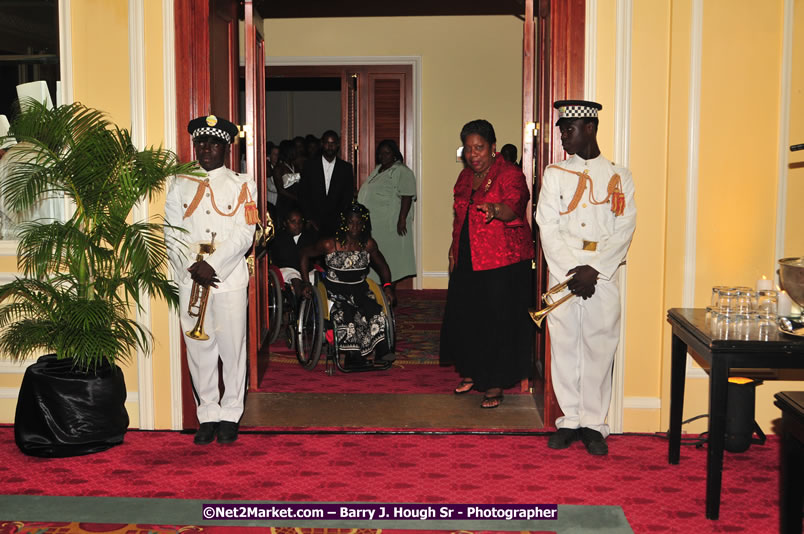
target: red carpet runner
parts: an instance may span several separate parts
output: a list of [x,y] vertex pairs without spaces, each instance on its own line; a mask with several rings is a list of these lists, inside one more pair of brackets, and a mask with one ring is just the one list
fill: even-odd
[[[778,440],[772,437],[764,446],[753,445],[746,453],[725,455],[720,521],[704,519],[706,449],[683,447],[680,466],[667,464],[667,441],[653,437],[625,435],[609,437],[611,453],[606,457],[591,457],[578,442],[565,452],[547,449],[546,437],[516,436],[350,435],[244,435],[233,445],[194,446],[190,435],[165,432],[129,432],[123,445],[95,455],[61,459],[40,459],[23,456],[14,444],[12,427],[0,427],[0,494],[288,501],[448,503],[488,503],[620,505],[635,532],[741,532],[745,533],[774,532],[778,527]],[[7,509],[0,519],[11,519]]]

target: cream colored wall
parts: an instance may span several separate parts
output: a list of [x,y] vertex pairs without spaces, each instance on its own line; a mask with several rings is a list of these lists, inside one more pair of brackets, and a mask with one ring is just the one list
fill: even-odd
[[[783,0],[767,2],[760,11],[749,0],[703,2],[703,35],[701,52],[700,109],[696,198],[697,225],[695,229],[694,307],[707,306],[712,285],[753,285],[761,275],[773,276],[776,264],[775,252],[783,24]],[[647,407],[625,409],[624,431],[666,431],[669,409],[670,330],[666,324],[666,309],[683,306],[688,178],[692,0],[668,2],[632,2],[630,165],[635,177],[639,213],[637,230],[628,259],[625,404],[636,398]],[[596,95],[610,111],[617,95],[611,58],[617,33],[616,0],[599,0],[598,5]],[[797,383],[768,381],[757,390],[757,422],[767,431],[778,414],[771,397],[777,390],[801,388]],[[707,377],[688,379],[684,418],[708,412]],[[804,254],[801,238],[792,230],[786,234],[786,254]],[[607,126],[601,128],[601,149],[608,151],[615,133]],[[801,65],[797,66],[792,101],[802,90]],[[803,26],[799,7],[797,44],[801,51]],[[684,428],[697,433],[705,428],[705,419]],[[661,409],[649,409],[650,399],[660,401]]]
[[655,267],[663,263],[666,254],[664,244],[667,188],[668,142],[667,124],[669,117],[670,4],[657,2],[634,2],[630,53],[631,59],[630,139],[627,148],[628,162],[618,161],[614,151],[616,143],[615,119],[618,96],[616,87],[617,31],[617,1],[601,0],[597,2],[595,54],[596,74],[594,99],[603,105],[598,139],[602,154],[620,164],[627,164],[634,176],[638,214],[636,231],[628,256],[625,291],[626,303],[624,348],[625,360],[623,430],[628,431],[655,431],[659,424],[659,394],[662,372],[661,360],[664,313],[664,271]]
[[670,7],[667,3],[651,2],[634,2],[631,56],[631,81],[629,165],[635,178],[637,190],[638,223],[628,258],[627,306],[625,343],[626,355],[624,430],[630,431],[658,429],[658,411],[654,408],[661,377],[661,360],[647,355],[662,353],[661,335],[664,321],[663,298],[664,273],[655,264],[666,261],[663,237],[666,233],[667,153],[668,136],[666,124],[668,120],[670,36]]
[[[125,0],[71,0],[71,8],[74,100],[106,112],[110,120],[122,128],[131,129],[131,96],[129,66],[129,2]],[[164,139],[162,10],[160,2],[143,2],[144,11],[146,59],[146,133],[148,145],[161,145]],[[171,428],[171,418],[169,370],[169,337],[167,329],[168,310],[162,301],[154,301],[152,305],[152,320],[150,325],[154,335],[154,350],[147,363],[153,366],[154,382],[154,407],[156,428]],[[139,396],[137,364],[135,355],[129,363],[122,363],[129,397],[126,405],[133,427],[139,427]],[[5,365],[0,373],[0,391],[11,392],[18,390],[22,375],[23,367],[17,372],[9,372],[9,366]],[[0,397],[0,422],[13,422],[17,395],[10,394]],[[0,257],[0,272],[16,272],[16,257]],[[151,215],[163,214],[164,198],[155,198],[149,207]]]
[[[73,44],[73,78],[74,100],[107,113],[110,120],[122,128],[131,129],[131,101],[129,63],[128,0],[80,0],[71,2],[71,17]],[[132,427],[139,426],[139,406],[133,400],[138,389],[138,377],[135,353],[128,363],[118,363],[123,370],[129,397],[126,406],[130,416]]]
[[300,19],[265,20],[265,31],[268,56],[422,56],[421,176],[422,192],[417,208],[422,224],[422,271],[432,274],[421,280],[425,288],[446,287],[446,251],[451,240],[452,208],[452,187],[462,167],[455,159],[461,126],[470,120],[484,117],[494,125],[499,147],[506,143],[513,143],[521,150],[520,123],[521,119],[522,22],[514,17],[422,17],[372,18]]
[[128,27],[128,0],[72,0],[71,6],[74,100],[107,112],[111,121],[122,127],[131,127]]
[[[145,60],[146,68],[145,102],[147,111],[146,120],[146,142],[148,146],[164,145],[165,133],[165,114],[164,103],[165,99],[163,23],[161,2],[149,2],[144,3]],[[150,357],[150,364],[153,370],[154,428],[171,428],[171,411],[170,335],[168,326],[171,313],[164,300],[151,300],[151,330],[154,337],[153,351]],[[164,201],[165,197],[164,193],[154,197],[149,206],[150,217],[162,217],[164,213]]]
[[[784,256],[804,256],[804,212],[801,208],[801,199],[804,199],[804,150],[789,153],[786,210],[786,215],[784,251]],[[792,70],[791,75],[789,141],[790,145],[804,143],[804,0],[794,0],[794,26],[792,50]]]
[[[788,141],[782,148],[786,150],[788,159],[786,167],[787,175],[786,189],[784,235],[784,247],[782,256],[804,256],[804,212],[801,208],[801,201],[804,197],[804,151],[791,152],[787,151],[787,145],[804,143],[804,0],[794,0],[793,33],[791,71],[791,77],[789,117],[789,134]],[[763,420],[777,419],[780,415],[779,409],[773,405],[775,392],[784,391],[804,391],[804,383],[800,382],[767,381],[757,388],[757,420],[765,431],[769,430],[771,424],[763,424]]]

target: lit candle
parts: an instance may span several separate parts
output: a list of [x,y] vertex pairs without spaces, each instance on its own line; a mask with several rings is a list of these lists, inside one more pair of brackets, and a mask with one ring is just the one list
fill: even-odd
[[778,293],[777,312],[778,316],[792,316],[792,307],[793,303],[792,300],[786,292],[783,290]]
[[761,279],[757,280],[756,284],[756,288],[758,291],[763,290],[773,290],[773,281],[768,279],[763,275]]

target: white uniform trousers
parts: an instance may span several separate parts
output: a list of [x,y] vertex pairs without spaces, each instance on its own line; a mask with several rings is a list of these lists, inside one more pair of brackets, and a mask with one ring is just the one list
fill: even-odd
[[[215,288],[211,288],[204,323],[204,330],[210,339],[203,341],[192,339],[184,335],[189,370],[198,403],[197,416],[199,423],[225,421],[238,422],[243,414],[246,374],[247,354],[246,350],[247,324],[248,287],[218,293]],[[197,324],[197,318],[188,316],[187,309],[191,288],[180,285],[180,316],[183,333],[190,330]],[[218,369],[219,357],[222,363],[224,394],[220,399]]]
[[[586,300],[575,296],[552,311],[547,318],[550,335],[552,383],[558,403],[564,415],[556,420],[556,427],[573,429],[583,427],[598,431],[605,437],[609,435],[609,427],[605,422],[611,399],[613,361],[619,341],[620,317],[620,302],[618,278],[618,270],[610,281],[598,280],[594,295]],[[558,279],[550,274],[550,287],[566,279]]]

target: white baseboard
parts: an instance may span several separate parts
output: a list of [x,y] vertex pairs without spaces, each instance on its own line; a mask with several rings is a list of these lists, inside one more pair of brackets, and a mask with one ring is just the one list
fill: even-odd
[[635,409],[656,410],[661,409],[661,399],[657,397],[623,397],[623,409]]
[[31,365],[36,362],[34,360],[28,360],[20,362],[16,362],[9,360],[0,360],[0,374],[24,374],[25,370]]

